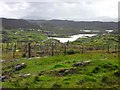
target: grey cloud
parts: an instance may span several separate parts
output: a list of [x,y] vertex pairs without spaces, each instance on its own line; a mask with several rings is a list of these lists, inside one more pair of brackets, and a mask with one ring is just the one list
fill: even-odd
[[34,11],[33,11],[30,13],[28,13],[28,16],[25,16],[29,18],[29,17],[38,15],[37,17],[40,19],[42,17],[47,17],[45,18],[49,17],[58,19],[62,18],[60,19],[71,19],[69,18],[73,19],[71,18],[76,19],[83,19],[88,18],[95,15],[95,12],[94,11],[90,11],[90,9],[86,6],[80,3],[40,3],[34,4],[36,3],[31,3],[31,7],[34,7]]
[[[43,0],[38,1],[40,2],[20,2],[16,3],[16,2],[3,3],[8,6],[6,7],[8,8],[4,7],[2,8],[6,8],[6,9],[0,11],[0,14],[1,12],[4,14],[1,14],[0,15],[4,15],[6,17],[11,17],[31,19],[64,19],[81,21],[90,20],[88,21],[92,20],[90,21],[96,20],[100,20],[107,21],[116,20],[117,17],[115,15],[109,16],[110,15],[103,12],[107,12],[111,14],[113,12],[117,13],[117,10],[113,9],[115,11],[107,11],[106,7],[110,7],[111,10],[112,6],[111,8],[106,2],[106,0],[76,0],[78,1],[70,0],[49,0],[52,2],[46,1],[48,2],[44,2]],[[112,2],[115,1],[117,2],[119,0],[107,0]],[[101,6],[102,8],[104,10],[101,10]],[[3,12],[5,10],[7,11],[5,12]],[[103,6],[101,5],[104,4]],[[27,0],[23,0],[25,1]],[[105,5],[104,3],[105,1]],[[105,11],[104,9],[105,7]]]

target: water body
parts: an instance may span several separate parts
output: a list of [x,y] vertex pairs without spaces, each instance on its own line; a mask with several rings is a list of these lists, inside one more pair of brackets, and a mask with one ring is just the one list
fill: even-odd
[[86,38],[98,35],[96,34],[76,34],[78,35],[73,35],[68,38],[64,38],[54,37],[48,37],[48,39],[54,39],[58,40],[63,43],[68,42],[68,41],[72,42],[78,39],[79,38]]

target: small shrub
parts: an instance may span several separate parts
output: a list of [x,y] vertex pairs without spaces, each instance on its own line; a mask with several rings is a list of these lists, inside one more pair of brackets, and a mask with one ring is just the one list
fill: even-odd
[[106,83],[109,82],[109,77],[107,76],[103,76],[102,78],[102,82]]
[[118,69],[118,66],[116,65],[114,65],[110,63],[106,63],[102,65],[101,66],[101,67],[109,70],[114,70]]
[[93,73],[97,73],[102,69],[98,66],[94,68]]
[[91,76],[87,76],[83,79],[86,81],[91,81],[95,82],[97,80],[93,77]]
[[64,81],[70,80],[70,78],[65,78]]
[[115,76],[120,77],[120,71],[118,69],[114,74]]
[[79,81],[75,83],[79,85],[80,85],[84,83],[84,80],[79,80]]
[[63,67],[63,65],[58,64],[53,67],[55,68]]
[[44,74],[45,72],[46,71],[42,71],[38,73],[38,76],[40,76]]
[[67,53],[68,55],[73,54],[75,54],[75,51],[74,50],[71,50],[67,51]]
[[26,57],[26,54],[23,54],[22,57]]
[[55,88],[60,88],[62,86],[56,83],[55,84],[54,83],[52,87]]
[[67,82],[66,80],[65,84],[69,84],[68,80]]
[[39,77],[37,75],[34,80],[35,81],[40,81]]

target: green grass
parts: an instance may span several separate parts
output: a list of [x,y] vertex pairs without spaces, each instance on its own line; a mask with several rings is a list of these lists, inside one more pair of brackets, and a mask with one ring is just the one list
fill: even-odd
[[107,49],[109,44],[110,49],[115,49],[115,45],[117,48],[118,44],[118,36],[119,38],[118,34],[104,34],[106,35],[101,34],[103,35],[98,35],[93,37],[85,38],[80,38],[73,42],[70,43],[75,44],[81,45],[82,44],[87,47],[98,47],[103,49]]
[[[118,59],[117,54],[99,54],[95,53],[90,55],[86,53],[87,54],[77,54],[62,56],[64,55],[56,56],[52,57],[52,56],[40,58],[35,58],[28,60],[29,59],[24,59],[17,62],[13,62],[11,63],[7,62],[3,63],[3,72],[12,70],[13,67],[7,69],[7,67],[25,62],[27,65],[27,67],[19,71],[17,71],[13,74],[4,82],[2,82],[3,87],[10,88],[21,88],[19,87],[28,88],[119,88],[119,84],[118,75],[114,74],[117,72],[118,74]],[[86,61],[91,59],[91,63],[83,67],[79,66],[75,68],[73,65],[75,62]],[[66,69],[71,70],[69,69],[74,68],[74,73],[66,73],[61,76],[57,75],[58,72],[63,69]],[[32,75],[23,78],[18,75],[25,74],[26,74],[29,73]],[[41,74],[42,73],[44,74]]]
[[[3,62],[2,65],[2,73],[3,75],[7,75],[7,80],[6,78],[5,82],[1,82],[3,86],[3,87],[8,88],[55,88],[116,88],[120,88],[119,85],[119,81],[118,77],[120,76],[120,72],[117,70],[120,69],[118,65],[118,53],[116,52],[112,53],[115,49],[115,44],[118,45],[118,39],[117,35],[97,35],[99,36],[89,38],[85,38],[79,39],[74,42],[70,42],[70,46],[67,47],[67,55],[62,55],[64,50],[64,48],[57,49],[61,51],[60,55],[52,56],[48,56],[37,58],[27,59],[29,58],[24,59],[21,54],[22,54],[22,50],[27,48],[23,47],[20,43],[17,49],[21,50],[20,52],[16,52],[16,59],[18,58],[17,56],[19,56],[20,60],[15,62]],[[42,37],[41,33],[36,33],[36,31],[30,31],[32,32],[27,31],[17,32],[18,36],[14,36],[14,32],[10,31],[8,31],[9,33],[8,37],[13,40],[14,37],[16,37],[18,41],[19,40],[28,40],[28,38],[25,38],[24,35],[27,37],[31,36],[30,37],[29,39],[38,41],[40,40],[44,40],[47,38],[43,35]],[[15,71],[15,72],[9,75],[8,74],[14,67],[16,64],[20,64],[22,63],[26,63],[27,67],[19,71]],[[12,52],[5,51],[6,49],[5,49],[3,54],[3,60],[4,60],[8,61],[13,59],[12,56]],[[102,49],[98,50],[93,50],[85,52],[82,55],[80,47],[83,45],[87,48],[99,47]],[[76,67],[72,65],[76,64],[74,63],[88,61],[89,60],[92,62],[84,66],[80,66]],[[20,77],[20,75],[26,74],[30,73],[30,76],[26,77]],[[110,53],[107,53],[108,44],[110,47]],[[6,48],[8,43],[4,43],[2,47]],[[13,43],[9,43],[9,48],[12,48]],[[66,72],[59,73],[59,72],[65,70]],[[34,46],[34,42],[30,45]],[[37,51],[38,48],[33,49]],[[59,44],[57,47],[61,47]],[[109,43],[108,43],[108,39],[109,39]],[[75,47],[80,46],[77,48]],[[23,48],[21,49],[18,48]]]
[[47,38],[42,32],[38,31],[34,30],[36,31],[32,31],[26,30],[22,31],[19,29],[13,29],[9,30],[5,29],[3,31],[7,33],[3,34],[2,35],[2,40],[5,44],[7,42],[12,43],[10,42],[14,43],[18,41],[26,41],[30,40],[35,41],[41,41],[47,39]]

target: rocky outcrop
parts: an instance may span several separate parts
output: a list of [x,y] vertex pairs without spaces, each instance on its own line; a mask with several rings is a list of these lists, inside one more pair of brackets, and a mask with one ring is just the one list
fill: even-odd
[[14,68],[15,71],[18,71],[26,67],[26,64],[24,63],[20,64],[17,64]]
[[82,62],[78,62],[74,64],[72,65],[74,66],[85,66],[91,63],[91,61],[89,60],[87,61]]

